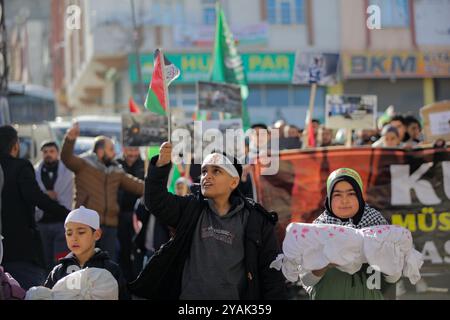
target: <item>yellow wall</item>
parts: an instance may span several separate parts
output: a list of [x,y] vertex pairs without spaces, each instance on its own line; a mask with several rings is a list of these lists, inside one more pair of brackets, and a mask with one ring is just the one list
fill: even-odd
[[434,85],[433,79],[431,78],[424,78],[423,81],[423,87],[424,105],[427,105],[432,103],[435,102]]

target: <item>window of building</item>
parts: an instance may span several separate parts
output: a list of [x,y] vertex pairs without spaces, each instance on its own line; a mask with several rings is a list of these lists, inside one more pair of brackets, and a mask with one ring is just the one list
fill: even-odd
[[409,7],[408,0],[371,0],[371,4],[378,5],[381,11],[381,27],[405,27],[409,26]]
[[283,24],[287,24],[287,25],[291,24],[291,13],[290,2],[286,1],[282,2],[281,3],[281,23]]
[[[304,106],[308,106],[310,97],[310,86],[284,85],[267,84],[265,85],[249,85],[249,96],[247,100],[247,105],[250,107],[274,107],[283,106],[287,107]],[[324,105],[326,90],[324,87],[319,86],[316,91],[315,105],[318,106],[323,107]]]
[[261,87],[261,85],[252,85],[250,86],[249,87],[249,95],[247,99],[247,105],[256,107],[261,106],[263,105],[263,101],[262,96],[263,91]]
[[276,106],[288,106],[289,104],[289,87],[285,85],[271,85],[273,86],[268,86],[266,89],[266,105],[271,107]]
[[185,85],[181,86],[181,96],[182,106],[195,106],[197,103],[197,97],[195,85]]
[[202,0],[202,4],[203,8],[202,7],[203,17],[203,24],[206,25],[214,25],[216,21],[215,1],[213,0]]
[[158,25],[164,25],[168,26],[172,25],[176,23],[180,23],[184,21],[184,5],[182,0],[153,0],[151,8],[151,19],[153,24]]
[[304,5],[305,5],[304,0],[266,0],[267,14],[269,24],[282,24],[286,25],[297,24],[303,24],[305,19],[304,18],[304,12],[305,14]]

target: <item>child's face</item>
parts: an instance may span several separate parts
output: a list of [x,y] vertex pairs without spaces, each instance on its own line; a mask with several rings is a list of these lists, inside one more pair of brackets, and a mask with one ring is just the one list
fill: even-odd
[[233,190],[238,186],[239,182],[239,177],[233,177],[220,167],[212,165],[208,165],[203,167],[201,171],[201,190],[204,197],[212,199],[226,195],[230,195]]
[[65,228],[66,242],[69,249],[73,254],[77,255],[81,255],[90,251],[95,248],[95,242],[100,239],[100,231],[98,230],[94,231],[88,226],[84,224],[73,222],[68,222]]
[[400,140],[398,136],[394,133],[392,132],[388,132],[384,137],[385,142],[385,146],[388,147],[396,147],[400,144]]
[[333,190],[331,202],[332,209],[335,215],[340,218],[350,218],[354,216],[358,212],[359,208],[359,204],[358,199],[356,193],[351,184],[346,181],[341,181],[336,184]]
[[188,194],[189,190],[188,186],[186,184],[182,183],[177,183],[175,189],[176,195],[181,196],[186,196]]

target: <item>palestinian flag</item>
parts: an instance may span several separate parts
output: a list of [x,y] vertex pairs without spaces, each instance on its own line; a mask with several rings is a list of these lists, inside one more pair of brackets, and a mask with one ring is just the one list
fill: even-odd
[[132,97],[130,97],[129,100],[129,107],[130,113],[134,113],[139,114],[141,113],[139,106],[136,103]]
[[146,109],[155,113],[165,116],[167,112],[168,104],[168,87],[172,81],[176,79],[180,74],[180,70],[165,57],[161,51],[157,49],[154,54],[154,68],[152,78],[145,102]]
[[312,117],[310,114],[309,110],[307,110],[306,120],[305,122],[307,133],[307,147],[316,147],[316,141],[314,133],[314,130],[312,122]]

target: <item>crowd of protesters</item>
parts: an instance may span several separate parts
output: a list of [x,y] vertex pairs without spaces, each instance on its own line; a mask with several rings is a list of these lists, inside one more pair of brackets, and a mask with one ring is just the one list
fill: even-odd
[[[367,146],[389,148],[412,148],[420,146],[424,140],[421,121],[412,115],[406,115],[396,114],[391,117],[378,122],[377,128],[373,129],[364,129],[352,130],[351,146]],[[263,124],[256,124],[251,128],[262,128],[269,132],[273,129],[279,129],[279,150],[296,149],[303,149],[308,147],[305,141],[307,130],[299,128],[295,125],[289,124],[282,120],[278,120],[270,126]],[[346,145],[346,129],[332,129],[327,127],[318,120],[313,118],[312,123],[315,143],[313,147],[321,147],[342,146]]]
[[[172,145],[168,143],[161,145],[160,155],[152,158],[147,170],[138,148],[124,147],[122,157],[116,158],[113,140],[104,136],[97,137],[92,151],[80,156],[74,155],[73,148],[80,131],[76,124],[68,130],[61,148],[56,142],[46,141],[41,146],[42,160],[33,168],[30,162],[18,157],[20,147],[17,131],[11,126],[0,126],[0,189],[3,188],[0,205],[1,218],[0,233],[4,239],[0,251],[0,273],[8,272],[15,281],[14,285],[25,290],[45,285],[50,291],[59,280],[70,273],[87,267],[102,268],[110,271],[119,284],[117,297],[128,300],[132,295],[154,299],[166,298],[179,299],[280,299],[287,298],[285,282],[280,273],[267,267],[279,251],[274,229],[277,216],[267,211],[257,203],[253,174],[248,157],[270,147],[273,129],[278,129],[280,150],[311,148],[307,144],[306,131],[279,119],[271,127],[259,122],[253,125],[254,133],[246,143],[246,164],[242,165],[228,155],[216,152],[206,157],[201,165],[192,164],[176,182],[174,195],[166,190],[170,169]],[[384,148],[415,148],[421,146],[423,139],[421,122],[413,116],[395,115],[379,124],[376,129],[355,130],[352,134],[352,146],[368,146]],[[312,124],[314,147],[345,146],[344,131],[329,129],[314,118]],[[445,147],[445,141],[436,141],[435,147]],[[269,139],[261,139],[261,132],[265,133]]]

